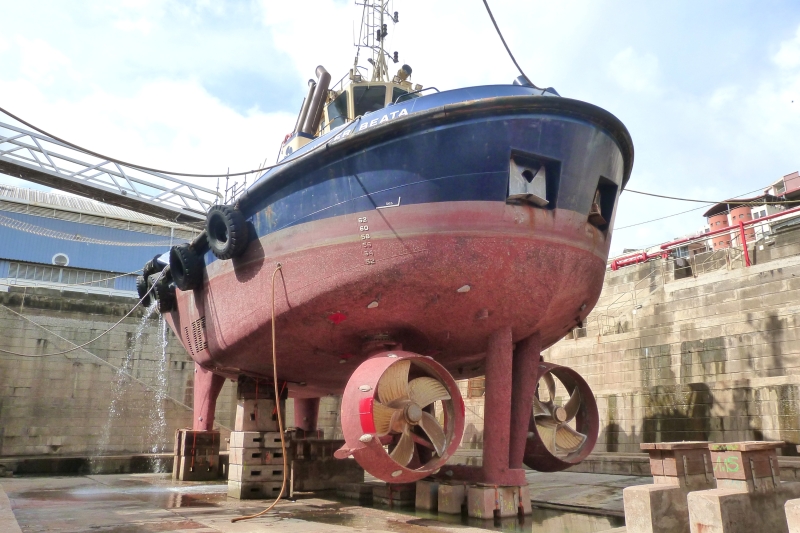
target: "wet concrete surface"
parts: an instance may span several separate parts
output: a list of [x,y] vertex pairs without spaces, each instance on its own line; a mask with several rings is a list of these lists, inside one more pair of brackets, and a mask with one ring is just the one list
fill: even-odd
[[[491,531],[546,533],[591,533],[623,525],[623,519],[613,516],[602,516],[603,508],[586,509],[594,514],[567,512],[563,510],[535,508],[533,516],[495,521],[474,520],[466,517],[363,507],[337,500],[331,495],[308,495],[293,501],[283,500],[268,516],[232,524],[231,518],[259,512],[271,502],[260,500],[235,500],[227,497],[227,486],[224,482],[210,483],[174,482],[166,474],[124,474],[62,477],[27,477],[4,479],[0,482],[0,527],[4,533],[81,533],[86,532],[109,533],[241,533],[261,531],[334,532],[473,533]],[[597,479],[597,494],[592,495],[590,482],[592,474],[573,474],[571,479],[535,476],[557,476],[553,474],[531,473],[533,490],[546,481],[554,491],[553,506],[583,504],[615,489],[621,502],[621,487],[612,487],[632,480],[616,479]],[[565,483],[570,484],[580,494],[576,499],[561,493]],[[616,494],[599,503],[613,510]],[[534,500],[540,499],[547,489],[543,486]],[[625,476],[605,476],[609,478],[621,478]]]

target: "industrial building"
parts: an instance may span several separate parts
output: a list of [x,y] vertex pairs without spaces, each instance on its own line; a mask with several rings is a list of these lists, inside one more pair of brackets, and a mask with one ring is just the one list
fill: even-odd
[[8,290],[9,285],[53,287],[68,286],[79,287],[88,292],[128,295],[135,291],[135,273],[149,259],[168,250],[171,245],[191,240],[198,232],[193,228],[79,197],[16,187],[0,184],[0,290]]

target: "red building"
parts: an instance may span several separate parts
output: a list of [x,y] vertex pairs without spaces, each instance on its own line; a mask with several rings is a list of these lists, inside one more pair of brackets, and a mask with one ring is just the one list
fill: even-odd
[[[716,204],[704,214],[708,221],[710,232],[728,227],[732,228],[731,232],[714,235],[711,239],[714,250],[722,249],[741,245],[740,240],[739,222],[747,222],[753,220],[752,210],[757,206],[762,206],[767,203],[780,201],[781,199],[769,194],[765,194],[754,198],[732,199]],[[755,228],[751,227],[744,229],[747,242],[755,241],[756,235]]]

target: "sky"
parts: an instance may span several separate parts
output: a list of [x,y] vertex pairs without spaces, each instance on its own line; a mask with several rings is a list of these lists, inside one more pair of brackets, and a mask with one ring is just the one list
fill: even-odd
[[[361,16],[353,0],[307,0],[303,2],[194,0],[46,1],[28,3],[0,0],[0,106],[54,134],[112,157],[176,171],[207,173],[244,170],[275,160],[282,138],[291,131],[313,70],[322,63],[337,81],[353,65],[353,31]],[[800,168],[800,1],[675,0],[668,2],[624,0],[490,0],[495,17],[522,69],[538,85],[555,87],[562,96],[587,101],[611,111],[627,125],[635,144],[635,162],[628,188],[678,197],[721,200],[762,188]],[[399,23],[389,27],[388,48],[413,67],[412,81],[443,90],[485,84],[510,83],[518,74],[496,34],[481,0],[393,0],[390,9],[399,12]],[[663,242],[701,229],[703,208],[660,221],[625,227],[702,206],[623,192],[618,209],[611,254]],[[34,186],[0,175],[0,183]],[[215,179],[197,181],[213,188]]]

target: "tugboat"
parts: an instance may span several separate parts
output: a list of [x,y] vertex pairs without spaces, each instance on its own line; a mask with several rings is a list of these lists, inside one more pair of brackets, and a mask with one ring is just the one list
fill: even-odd
[[[535,88],[522,76],[513,83],[440,91],[411,82],[412,68],[403,64],[392,76],[387,65],[400,59],[383,49],[389,25],[399,22],[385,0],[366,1],[354,67],[335,86],[323,66],[317,68],[292,133],[283,142],[278,163],[229,205],[218,205],[209,210],[204,233],[192,243],[171,248],[164,276],[158,278],[167,257],[149,262],[139,283],[142,296],[152,283],[162,313],[197,365],[194,430],[211,429],[214,402],[224,379],[277,380],[295,401],[296,425],[313,431],[320,396],[342,395],[342,426],[346,443],[336,457],[353,457],[372,475],[390,482],[411,482],[438,472],[459,446],[464,427],[464,404],[455,380],[486,375],[484,459],[482,468],[447,467],[449,478],[508,485],[524,484],[523,463],[537,470],[561,471],[586,457],[596,442],[599,420],[591,389],[574,370],[543,361],[540,353],[583,322],[598,299],[605,273],[617,202],[633,168],[633,144],[626,128],[613,114],[591,104],[559,96],[555,90]],[[371,77],[359,63],[359,53],[370,51]],[[275,330],[278,375],[274,375],[271,349]]]

